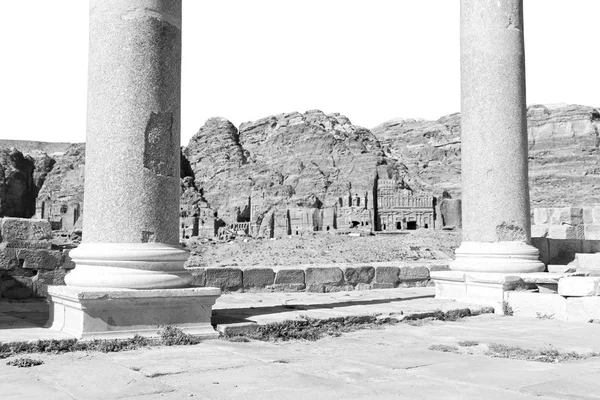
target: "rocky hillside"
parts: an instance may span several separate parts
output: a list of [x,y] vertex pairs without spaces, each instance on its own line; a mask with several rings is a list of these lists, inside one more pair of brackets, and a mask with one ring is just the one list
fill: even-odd
[[[260,198],[259,220],[275,210],[294,207],[316,207],[332,205],[341,195],[371,192],[375,176],[399,178],[407,187],[417,190],[430,190],[439,196],[445,189],[454,197],[460,197],[460,114],[453,114],[434,121],[407,119],[397,119],[383,123],[370,131],[352,124],[349,119],[339,114],[326,114],[316,111],[281,114],[242,124],[238,129],[224,118],[209,119],[182,151],[182,174],[183,202],[192,208],[213,207],[222,218],[230,221],[249,219],[251,197]],[[536,105],[529,108],[530,181],[533,207],[548,207],[600,203],[600,110],[591,107],[572,105],[546,106]],[[84,144],[47,143],[19,141],[0,141],[0,147],[19,144],[24,153],[5,147],[0,156],[0,213],[4,216],[31,216],[35,210],[32,200],[39,194],[40,198],[83,200]]]
[[[600,110],[590,107],[575,105],[563,105],[551,106],[535,105],[528,108],[528,124],[531,198],[533,207],[542,207],[590,204],[600,202],[600,160],[598,151],[600,130]],[[417,181],[425,187],[438,193],[444,189],[454,196],[460,197],[460,114],[453,114],[434,121],[397,119],[383,123],[372,130],[375,136],[381,141],[383,150],[392,157],[400,160],[407,166]]]
[[257,211],[259,221],[274,210],[292,207],[318,207],[332,205],[343,194],[372,192],[376,174],[384,174],[402,179],[408,175],[405,166],[386,156],[382,150],[379,142],[369,130],[353,125],[349,119],[339,114],[326,115],[319,110],[302,113],[281,114],[242,124],[239,130],[224,118],[210,118],[191,140],[184,153],[195,175],[196,185],[201,188],[208,203],[226,220],[240,220],[249,217],[249,197],[258,196],[261,201]]

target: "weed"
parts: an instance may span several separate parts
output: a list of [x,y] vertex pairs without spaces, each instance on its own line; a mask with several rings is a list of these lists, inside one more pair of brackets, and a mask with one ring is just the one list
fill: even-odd
[[21,368],[27,368],[44,364],[44,362],[40,360],[28,358],[26,357],[22,357],[7,362],[6,364],[10,366],[13,366]]
[[128,339],[119,339],[105,340],[97,339],[90,341],[83,341],[81,342],[76,339],[48,340],[40,340],[33,342],[22,342],[0,343],[0,359],[7,358],[17,354],[38,353],[44,353],[57,354],[78,351],[93,351],[106,353],[133,350],[145,347],[164,345],[168,346],[179,345],[192,345],[200,343],[201,339],[184,333],[180,329],[170,326],[165,326],[158,333],[160,339],[151,339],[138,335]]
[[509,346],[492,343],[488,345],[488,349],[486,355],[496,358],[502,358],[549,363],[558,363],[566,361],[576,360],[600,356],[600,353],[592,352],[588,353],[566,352],[551,347],[540,349],[526,349],[515,346]]
[[513,316],[514,312],[513,308],[512,307],[509,303],[508,301],[503,301],[502,304],[502,312],[504,316]]
[[470,340],[466,340],[464,341],[459,341],[458,344],[459,346],[464,347],[473,347],[479,345],[479,342]]
[[444,352],[448,352],[457,353],[459,349],[455,346],[446,345],[438,344],[434,344],[429,347],[429,350]]
[[192,336],[184,333],[178,328],[171,326],[165,326],[160,332],[160,338],[161,344],[168,346],[181,345],[194,345],[200,343],[201,341],[198,337]]
[[232,342],[250,342],[250,339],[244,336],[232,336],[230,337],[226,337],[226,340]]
[[537,319],[548,320],[554,319],[554,315],[556,314],[543,314],[539,312],[536,312],[536,317]]

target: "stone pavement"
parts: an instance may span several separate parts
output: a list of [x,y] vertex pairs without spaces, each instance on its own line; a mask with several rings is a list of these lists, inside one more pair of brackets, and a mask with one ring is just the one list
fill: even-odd
[[[589,399],[600,398],[600,357],[555,364],[495,358],[484,355],[489,344],[496,343],[531,349],[549,348],[584,353],[600,350],[600,324],[577,323],[533,318],[509,317],[486,314],[450,322],[437,321],[411,324],[387,325],[383,328],[362,330],[316,341],[266,342],[231,342],[221,339],[206,341],[196,346],[160,347],[110,354],[79,352],[59,355],[37,354],[27,356],[44,361],[43,365],[30,368],[18,368],[6,365],[6,360],[0,360],[0,396],[1,400],[24,399],[305,399],[386,399],[390,398],[435,399],[445,398],[456,399]],[[465,307],[461,304],[433,299],[431,288],[417,288],[324,294],[308,293],[236,293],[224,295],[216,307],[215,318],[221,324],[254,321],[258,323],[289,319],[303,315],[323,317],[372,313],[402,315]],[[0,341],[30,332],[44,332],[42,328],[31,328],[44,322],[43,302],[0,303]],[[459,354],[429,350],[430,345],[457,346]],[[473,347],[459,347],[461,339],[480,343]]]
[[237,343],[220,340],[207,341],[195,346],[161,347],[118,353],[74,353],[59,355],[32,355],[45,362],[41,366],[30,368],[14,368],[0,361],[0,396],[3,400],[48,399],[182,399],[383,399],[398,398],[421,399],[594,399],[600,397],[600,359],[596,358],[559,364],[491,358],[478,352],[456,354],[428,350],[432,344],[457,345],[458,340],[472,340],[480,342],[479,348],[493,342],[535,349],[552,345],[557,349],[583,351],[600,350],[600,325],[500,316],[488,314],[453,322],[432,322],[416,326],[401,324],[380,329],[358,331],[314,342],[298,341],[270,343],[256,341]]

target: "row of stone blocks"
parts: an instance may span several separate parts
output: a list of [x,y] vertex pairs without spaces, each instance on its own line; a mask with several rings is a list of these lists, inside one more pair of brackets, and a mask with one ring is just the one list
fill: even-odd
[[573,207],[551,208],[537,208],[533,210],[533,215],[532,236],[537,237],[545,237],[555,239],[573,239],[600,240],[600,205],[591,207]]
[[332,292],[355,290],[381,289],[401,287],[424,286],[429,285],[430,271],[448,270],[448,264],[443,262],[435,264],[419,265],[409,265],[401,262],[362,264],[302,265],[291,267],[263,267],[259,266],[243,267],[194,267],[189,261],[186,268],[194,275],[193,285],[200,287],[216,287],[226,291],[287,291]]
[[600,240],[565,239],[557,239],[541,237],[532,237],[532,245],[539,250],[539,258],[545,265],[560,264],[565,265],[575,260],[576,254],[591,254],[600,252]]

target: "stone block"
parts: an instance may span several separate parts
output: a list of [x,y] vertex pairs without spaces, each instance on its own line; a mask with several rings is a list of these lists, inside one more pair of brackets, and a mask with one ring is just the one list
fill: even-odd
[[191,255],[187,260],[184,265],[184,268],[204,268],[206,267],[206,263],[204,261],[201,256],[199,256]]
[[574,226],[583,224],[583,209],[580,207],[565,207],[561,208],[555,208],[549,223],[553,225],[569,224]]
[[382,284],[390,284],[395,285],[399,282],[399,278],[400,268],[393,266],[377,266],[375,269],[375,279],[374,283]]
[[16,255],[17,249],[11,248],[7,248],[4,243],[0,243],[0,270],[11,270],[20,267],[20,262]]
[[566,277],[559,280],[558,289],[558,294],[562,296],[569,297],[569,296],[574,297],[600,296],[600,277],[571,276],[573,277]]
[[305,285],[305,273],[303,269],[295,268],[280,268],[275,270],[276,274],[274,284],[281,284],[288,285],[292,284],[299,285]]
[[344,278],[347,283],[354,285],[362,283],[363,284],[369,284],[373,281],[375,274],[375,268],[371,266],[360,266],[354,267],[346,266],[342,268],[344,274]]
[[549,264],[547,268],[549,273],[571,273],[576,271],[576,269],[574,265],[562,265],[558,264],[558,265],[553,264]]
[[583,210],[583,224],[594,224],[593,213],[593,208],[589,207],[584,207]]
[[305,271],[305,283],[307,288],[313,285],[338,285],[343,283],[344,278],[342,270],[338,267],[307,267]]
[[600,271],[600,253],[591,253],[587,254],[581,253],[576,254],[577,266],[577,271]]
[[50,222],[46,220],[25,219],[19,218],[12,218],[4,217],[0,223],[0,234],[3,242],[24,241],[38,241],[51,239],[52,235],[52,231]]
[[600,253],[600,240],[587,240],[587,239],[583,241],[582,246],[582,253]]
[[243,278],[243,284],[244,288],[262,288],[274,284],[275,278],[275,273],[272,268],[252,268],[244,268],[242,272]]
[[242,288],[243,284],[242,275],[242,269],[231,267],[210,267],[206,269],[206,287],[216,287],[225,290],[236,290]]
[[550,261],[550,251],[548,239],[544,237],[532,237],[531,241],[533,246],[537,248],[539,252],[539,259],[546,265],[548,265]]
[[593,297],[569,297],[565,298],[566,304],[566,320],[571,321],[588,322],[591,320],[600,320],[600,297],[595,296]]
[[553,225],[549,227],[548,237],[554,239],[584,239],[585,237],[584,229],[583,225],[574,226],[570,225]]
[[399,282],[405,282],[418,281],[429,280],[430,272],[428,268],[424,266],[419,267],[400,267],[398,277]]
[[593,225],[585,225],[584,228],[584,238],[587,240],[600,240],[600,224],[595,224]]
[[96,291],[92,289],[63,286],[49,286],[48,291],[48,298],[50,302],[50,317],[51,329],[61,331],[82,340],[101,339],[116,339],[129,338],[136,334],[153,337],[158,335],[158,326],[175,325],[185,333],[206,338],[216,338],[219,334],[211,326],[212,307],[220,294],[220,290],[215,288],[157,289],[153,290],[105,289]]
[[534,238],[545,238],[549,236],[550,226],[551,225],[532,225],[531,228],[531,237]]
[[436,293],[435,295],[436,299],[450,299],[460,301],[466,299],[466,290],[465,273],[460,271],[442,271],[438,272],[430,271],[430,279],[434,280]]
[[75,263],[70,256],[70,251],[72,250],[64,250],[63,253],[63,263],[62,268],[65,269],[74,269],[76,265]]
[[506,300],[513,310],[514,316],[535,317],[539,318],[543,317],[560,320],[566,319],[566,299],[558,294],[544,293],[536,293],[524,291],[511,291],[506,293]]
[[572,240],[548,239],[549,247],[549,252],[550,264],[563,264],[565,265],[575,260],[575,253],[582,253],[583,245],[583,240]]
[[190,284],[191,286],[200,287],[205,287],[206,285],[206,269],[204,268],[187,267],[186,269],[192,276],[192,281]]
[[59,268],[55,270],[49,271],[40,270],[35,276],[31,278],[32,286],[33,293],[35,297],[47,297],[47,289],[49,285],[65,285],[65,277],[69,270]]
[[0,298],[4,298],[14,300],[21,300],[34,297],[35,295],[31,278],[27,277],[13,276],[4,276],[0,278]]
[[536,225],[545,225],[550,224],[553,211],[552,209],[544,208],[534,208],[533,211],[533,224]]
[[17,249],[16,254],[17,258],[23,262],[22,266],[24,269],[43,270],[53,270],[59,268],[63,265],[63,252],[55,250],[33,249]]
[[371,289],[390,289],[395,288],[395,284],[389,283],[372,283],[371,285]]
[[592,214],[593,224],[595,224],[600,225],[600,205],[599,205],[592,207]]
[[443,262],[442,260],[442,262],[434,264],[428,265],[427,268],[428,268],[430,272],[444,271],[448,271],[450,270],[449,266],[449,262]]

